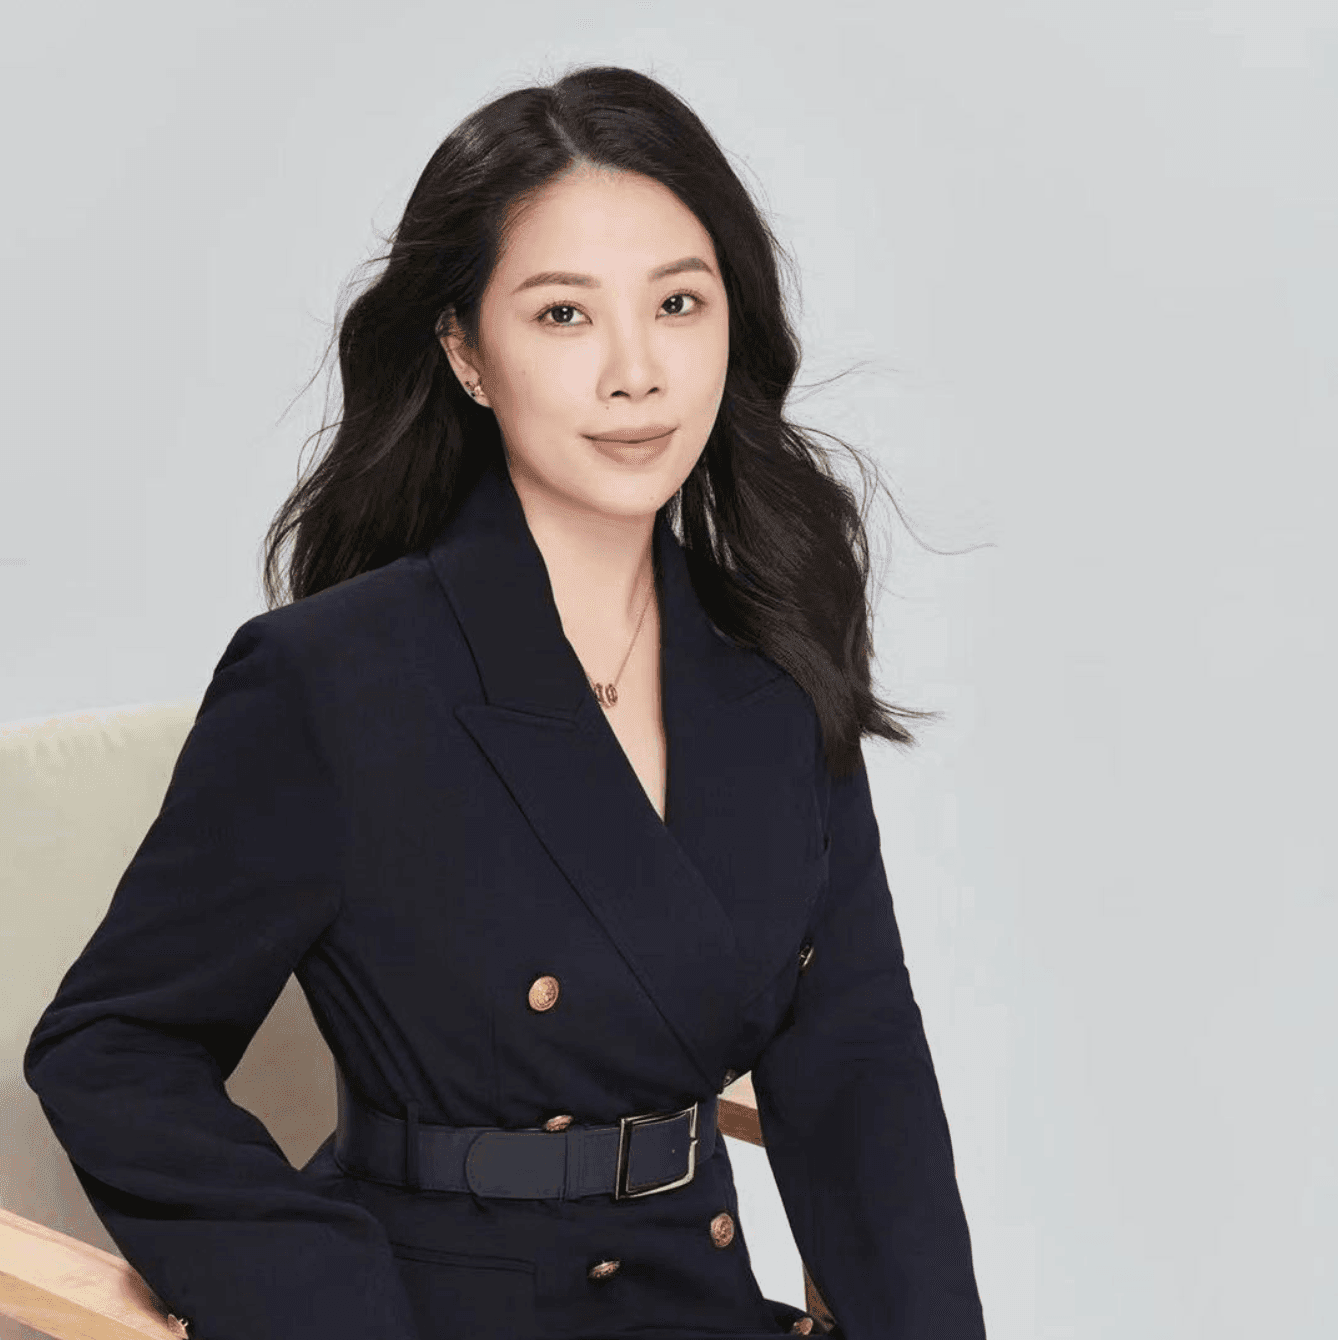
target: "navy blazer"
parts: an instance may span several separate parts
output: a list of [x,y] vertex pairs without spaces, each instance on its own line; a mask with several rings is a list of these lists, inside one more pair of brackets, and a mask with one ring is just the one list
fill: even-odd
[[[670,524],[656,518],[653,547],[662,623],[662,697],[668,761],[666,821],[656,813],[564,636],[547,573],[504,463],[492,463],[430,547],[242,624],[219,660],[156,817],[116,888],[108,912],[38,1023],[25,1054],[25,1074],[110,1236],[196,1340],[466,1340],[538,1336],[575,1340],[653,1334],[664,1340],[761,1340],[788,1332],[800,1309],[764,1298],[752,1272],[725,1140],[684,1187],[632,1200],[605,1195],[524,1200],[402,1188],[345,1173],[327,1141],[303,1169],[294,1169],[258,1118],[230,1101],[223,1086],[291,974],[296,975],[347,1085],[376,1111],[454,1126],[538,1127],[559,1112],[593,1125],[712,1099],[731,1072],[751,1071],[767,1153],[797,1245],[845,1340],[978,1340],[985,1332],[940,1090],[903,959],[866,773],[832,779],[811,698],[772,661],[727,639],[705,616]],[[528,989],[545,974],[560,987],[552,1009],[532,1009]],[[737,1229],[722,1247],[710,1227],[725,1212]],[[590,1278],[592,1262],[620,1261],[609,1278]]]

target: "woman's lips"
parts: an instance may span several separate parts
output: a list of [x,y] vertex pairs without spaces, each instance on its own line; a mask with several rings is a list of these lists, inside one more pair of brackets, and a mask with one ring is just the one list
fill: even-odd
[[591,441],[612,443],[622,445],[641,445],[658,442],[676,430],[673,426],[653,424],[642,427],[607,431],[603,433],[584,435]]

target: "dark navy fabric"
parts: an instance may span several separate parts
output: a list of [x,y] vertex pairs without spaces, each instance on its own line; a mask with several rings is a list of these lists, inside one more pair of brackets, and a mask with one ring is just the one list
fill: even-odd
[[[544,563],[501,459],[492,461],[431,547],[242,624],[219,660],[157,816],[114,891],[109,910],[37,1025],[24,1070],[98,1215],[129,1260],[198,1340],[487,1340],[516,1337],[763,1340],[787,1332],[800,1310],[762,1296],[753,1274],[725,1141],[685,1187],[642,1198],[513,1199],[408,1189],[345,1173],[328,1140],[302,1170],[291,1166],[260,1120],[230,1101],[223,1086],[290,975],[295,974],[350,1089],[377,1112],[452,1126],[536,1127],[560,1112],[599,1126],[630,1113],[676,1110],[719,1092],[728,1071],[752,1072],[769,1157],[796,1242],[845,1340],[978,1340],[985,1332],[939,1086],[903,960],[865,768],[838,783],[825,768],[813,703],[784,671],[716,631],[694,593],[684,552],[662,516],[654,525],[668,765],[666,822],[653,809],[563,633]],[[531,1009],[527,991],[541,974],[560,983],[552,1009]],[[734,1217],[734,1240],[718,1247],[710,1223],[724,1211]],[[607,1279],[588,1276],[600,1260],[621,1262]]]

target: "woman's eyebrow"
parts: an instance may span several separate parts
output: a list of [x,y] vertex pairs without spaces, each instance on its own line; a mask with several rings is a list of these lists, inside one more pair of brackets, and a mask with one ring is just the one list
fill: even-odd
[[[560,271],[546,271],[531,276],[513,290],[513,295],[530,288],[548,285],[562,285],[595,288],[601,287],[599,280],[590,275]],[[691,271],[701,271],[714,275],[714,271],[710,265],[698,257],[686,257],[651,270],[647,276],[647,281],[652,282],[668,276]]]

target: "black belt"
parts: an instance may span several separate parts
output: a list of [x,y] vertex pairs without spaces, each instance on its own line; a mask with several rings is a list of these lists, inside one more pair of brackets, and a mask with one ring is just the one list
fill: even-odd
[[416,1105],[410,1104],[408,1119],[395,1118],[365,1106],[349,1089],[337,1069],[338,1118],[333,1151],[338,1164],[348,1173],[414,1189],[438,1191],[470,1191],[482,1196],[514,1198],[569,1198],[605,1194],[624,1200],[671,1190],[692,1181],[697,1167],[713,1154],[716,1145],[718,1095],[676,1111],[623,1116],[617,1124],[598,1126],[571,1125],[555,1132],[541,1128],[451,1127],[416,1121]]

